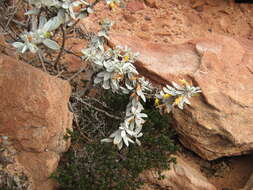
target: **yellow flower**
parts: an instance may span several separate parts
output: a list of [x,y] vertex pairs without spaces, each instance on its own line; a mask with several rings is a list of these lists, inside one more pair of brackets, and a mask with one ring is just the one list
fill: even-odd
[[179,81],[184,85],[188,85],[188,82],[184,79],[180,79]]
[[179,97],[175,99],[174,103],[177,105],[180,103],[183,98],[183,96],[179,96]]
[[129,56],[124,56],[124,58],[123,58],[126,63],[129,59]]
[[171,94],[164,94],[163,97],[165,99],[169,99],[167,98],[171,97]]
[[155,98],[155,106],[159,106],[159,99],[157,98]]
[[113,11],[115,9],[117,5],[113,2],[112,1],[109,5],[109,6]]
[[45,38],[50,38],[52,34],[50,33],[52,32],[45,32],[44,35]]

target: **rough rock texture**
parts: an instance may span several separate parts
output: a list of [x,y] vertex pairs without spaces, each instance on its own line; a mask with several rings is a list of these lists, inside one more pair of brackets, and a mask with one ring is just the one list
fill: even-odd
[[243,188],[239,190],[252,190],[253,188],[253,174],[252,174],[247,182]]
[[195,85],[200,86],[203,92],[201,97],[191,99],[192,105],[182,111],[177,108],[174,112],[174,116],[176,123],[176,130],[179,132],[181,141],[185,146],[199,154],[202,158],[210,160],[225,156],[238,155],[249,153],[253,150],[253,56],[252,52],[253,46],[253,41],[237,39],[215,34],[207,34],[205,38],[193,40],[183,44],[177,45],[166,45],[152,44],[134,37],[126,36],[122,34],[111,34],[111,44],[123,45],[127,45],[134,51],[140,52],[139,60],[136,66],[142,71],[142,73],[155,82],[162,83],[166,81],[176,81],[180,78],[191,79]]
[[[122,33],[141,37],[151,42],[163,44],[179,44],[197,37],[203,36],[206,32],[214,32],[220,34],[253,39],[253,21],[252,17],[253,11],[253,4],[236,4],[234,0],[144,0],[145,6],[140,9],[130,10],[126,7],[130,4],[136,4],[137,0],[124,0],[122,8],[119,7],[113,11],[108,8],[102,0],[97,6],[96,4],[96,13],[89,16],[89,19],[85,18],[84,20],[88,22],[86,26],[88,31],[93,31],[98,22],[106,18],[107,18],[115,23],[112,29],[113,32],[118,33]],[[129,20],[135,20],[135,22],[129,22]]]
[[[54,182],[48,178],[56,168],[61,154],[68,148],[70,142],[64,139],[67,129],[71,129],[72,125],[72,115],[69,111],[67,105],[71,90],[70,85],[66,82],[48,75],[36,69],[29,65],[19,62],[14,59],[4,55],[0,55],[0,97],[2,101],[0,105],[0,136],[7,141],[5,145],[7,148],[11,145],[15,149],[14,164],[20,165],[24,168],[24,172],[31,183],[30,188],[34,190],[49,190],[53,188]],[[8,167],[13,167],[12,164]]]
[[185,190],[216,190],[216,187],[210,183],[208,181],[201,173],[197,167],[186,160],[182,157],[177,155],[176,160],[177,158],[177,164],[171,164],[171,169],[169,170],[163,171],[162,174],[166,177],[162,180],[159,180],[154,175],[157,175],[154,171],[150,170],[143,173],[141,177],[145,180],[145,185],[139,190],[150,190],[157,189],[154,187],[158,187],[161,189]]
[[86,48],[88,43],[87,41],[83,39],[74,38],[70,38],[66,40],[65,45],[66,49],[72,53],[70,53],[64,54],[63,58],[63,63],[67,65],[67,70],[70,72],[76,72],[87,67],[87,63],[81,59],[81,55],[82,57],[83,55],[81,52],[82,49]]

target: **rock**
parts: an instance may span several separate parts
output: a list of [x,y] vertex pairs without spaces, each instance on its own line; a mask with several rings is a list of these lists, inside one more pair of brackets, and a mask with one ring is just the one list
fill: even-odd
[[150,34],[149,34],[145,32],[138,32],[136,35],[141,39],[146,40],[147,40],[147,41],[151,39],[151,38]]
[[194,9],[201,6],[205,5],[206,1],[204,0],[194,0],[191,7]]
[[86,40],[75,38],[71,38],[66,41],[66,49],[72,53],[66,53],[63,57],[63,61],[67,66],[67,70],[70,72],[76,72],[83,68],[84,68],[87,66],[87,62],[83,61],[80,57],[84,55],[81,52],[82,49],[86,48],[88,43]]
[[184,190],[216,190],[215,186],[208,182],[207,178],[203,176],[197,167],[189,162],[185,159],[182,157],[178,156],[176,157],[177,163],[178,164],[171,164],[170,169],[171,170],[166,170],[161,173],[165,176],[165,178],[161,180],[157,180],[158,176],[153,170],[145,171],[141,176],[145,182],[145,186],[144,186],[139,190],[155,190],[154,185],[158,186],[162,189]]
[[137,20],[134,16],[130,14],[124,13],[123,16],[126,21],[132,24],[133,23],[137,21]]
[[1,146],[5,146],[6,149],[13,147],[13,155],[10,163],[6,167],[15,170],[16,166],[23,168],[22,171],[28,179],[30,190],[49,190],[54,189],[55,182],[48,178],[56,168],[62,152],[66,151],[70,144],[69,140],[63,139],[68,129],[72,129],[72,114],[68,109],[68,102],[71,91],[70,85],[66,82],[49,75],[31,66],[4,55],[0,55],[0,96],[3,101],[0,105],[0,137],[4,140]]
[[225,17],[222,17],[219,22],[221,29],[226,32],[228,31],[229,25],[230,27],[232,23],[231,22],[231,18],[230,20],[229,16]]
[[144,0],[147,6],[149,6],[151,8],[157,8],[157,4],[156,0]]
[[141,26],[141,30],[144,32],[148,32],[149,30],[149,25],[148,24],[144,24]]
[[252,190],[253,188],[253,174],[252,174],[249,179],[245,185],[242,189],[238,189],[241,190]]
[[216,34],[207,33],[205,37],[177,45],[171,45],[153,44],[137,38],[123,35],[124,34],[111,34],[111,40],[109,44],[126,45],[134,51],[140,53],[136,66],[143,75],[160,84],[175,81],[181,78],[185,78],[192,81],[195,85],[200,86],[203,92],[199,97],[191,98],[192,106],[186,106],[184,110],[175,109],[173,115],[176,124],[175,128],[179,134],[180,140],[186,147],[192,150],[205,159],[211,160],[226,156],[239,155],[246,154],[253,151],[253,95],[252,91],[253,87],[253,64],[252,43],[243,44],[241,41],[228,37]]
[[132,0],[126,5],[126,9],[132,12],[136,12],[144,9],[145,7],[143,2],[139,0]]

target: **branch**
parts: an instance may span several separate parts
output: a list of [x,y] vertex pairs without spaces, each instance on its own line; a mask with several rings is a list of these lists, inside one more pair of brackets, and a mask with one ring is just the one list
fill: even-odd
[[118,120],[122,120],[123,119],[119,117],[111,114],[107,112],[106,111],[96,107],[86,102],[79,98],[75,97],[76,100],[87,106],[92,108],[97,111],[102,113],[111,118]]
[[62,25],[61,24],[61,28],[60,26],[62,33],[62,45],[59,53],[54,63],[54,67],[57,67],[58,69],[57,65],[58,67],[58,63],[62,55],[64,49],[65,43],[65,31]]

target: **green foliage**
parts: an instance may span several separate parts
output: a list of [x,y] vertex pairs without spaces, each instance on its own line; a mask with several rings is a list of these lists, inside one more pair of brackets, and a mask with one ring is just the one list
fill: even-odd
[[[116,146],[106,143],[101,144],[100,141],[101,137],[98,136],[90,142],[85,141],[77,129],[70,133],[72,140],[72,145],[69,151],[65,154],[57,171],[52,177],[58,181],[60,185],[60,190],[135,190],[143,184],[142,180],[139,178],[139,174],[145,170],[155,168],[159,175],[159,179],[163,179],[162,170],[165,169],[169,169],[169,162],[176,162],[170,155],[176,151],[177,147],[174,143],[173,139],[174,133],[170,126],[170,116],[167,115],[161,116],[159,112],[155,109],[153,107],[152,103],[148,101],[145,108],[145,113],[148,114],[149,118],[144,125],[143,130],[145,135],[142,138],[142,146],[132,146],[118,150]],[[116,114],[123,111],[128,100],[127,96],[121,96],[121,101],[117,95],[112,98],[111,93],[104,95],[103,98],[109,107],[115,110]],[[109,133],[115,129],[109,126],[117,126],[118,121],[114,121],[111,119],[107,119],[106,133]]]

